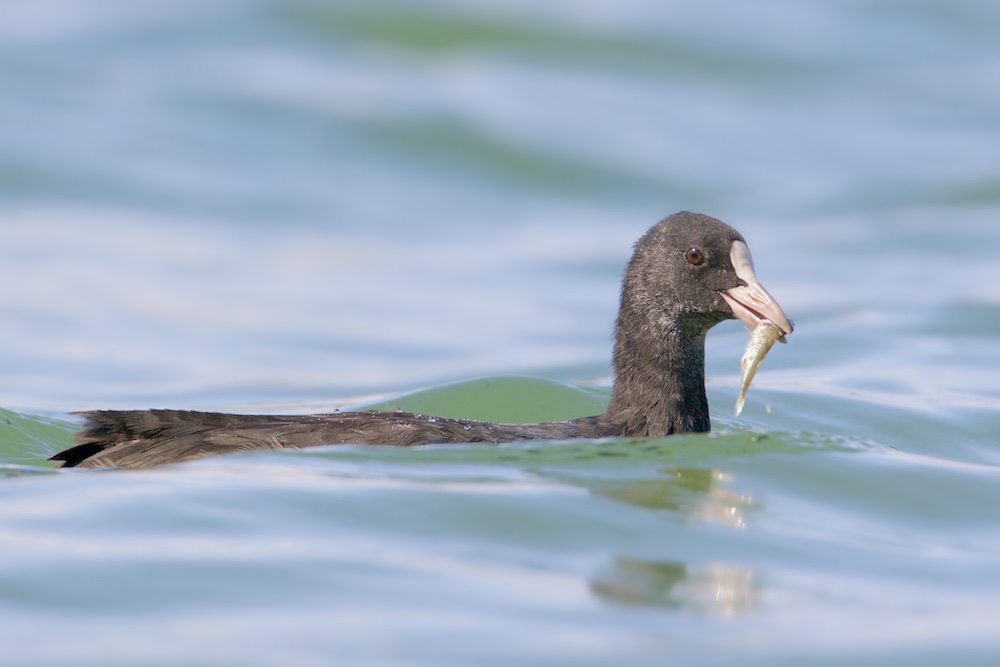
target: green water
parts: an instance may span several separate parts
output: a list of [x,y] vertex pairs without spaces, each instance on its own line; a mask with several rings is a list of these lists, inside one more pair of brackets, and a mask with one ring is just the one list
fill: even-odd
[[[0,585],[0,661],[4,665],[289,665],[373,664],[994,665],[1000,658],[1000,299],[999,97],[1000,13],[981,2],[792,3],[530,3],[489,6],[453,3],[177,2],[162,6],[56,1],[0,9]],[[611,334],[621,273],[635,239],[660,217],[685,208],[718,216],[744,232],[761,279],[796,323],[796,332],[767,356],[739,418],[732,416],[746,331],[731,321],[708,335],[707,370],[713,433],[653,440],[534,442],[491,446],[337,447],[228,456],[148,471],[55,470],[45,460],[71,443],[78,409],[162,407],[289,414],[373,407],[501,421],[565,419],[602,411],[610,393]]]

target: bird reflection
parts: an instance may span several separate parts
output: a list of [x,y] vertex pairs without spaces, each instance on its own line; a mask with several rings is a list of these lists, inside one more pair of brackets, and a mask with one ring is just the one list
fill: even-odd
[[603,599],[620,604],[667,607],[726,618],[745,614],[753,608],[757,595],[757,574],[752,570],[720,564],[711,564],[699,566],[620,557],[591,580],[590,587],[592,592]]
[[[669,607],[713,616],[730,617],[748,612],[755,604],[758,577],[753,570],[716,563],[700,565],[669,561],[649,560],[620,556],[591,579],[590,587],[593,593],[606,600],[623,604]],[[663,477],[630,479],[590,479],[584,483],[592,493],[651,510],[668,510],[691,522],[706,521],[744,530],[747,526],[747,514],[757,503],[751,497],[734,493],[723,486],[733,478],[726,473],[708,468],[673,468],[663,471]]]
[[664,471],[664,477],[631,479],[588,480],[584,483],[591,492],[647,509],[679,511],[686,519],[710,521],[741,529],[746,528],[746,512],[757,504],[750,496],[736,494],[720,485],[733,479],[728,474],[708,468],[673,468]]

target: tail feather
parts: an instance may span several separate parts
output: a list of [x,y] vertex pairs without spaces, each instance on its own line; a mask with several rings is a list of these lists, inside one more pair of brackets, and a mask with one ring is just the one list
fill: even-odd
[[231,416],[215,413],[196,413],[192,411],[168,410],[139,410],[129,411],[101,410],[73,413],[85,417],[83,428],[75,436],[76,445],[53,456],[48,460],[62,462],[62,467],[76,467],[87,459],[116,446],[124,443],[157,438],[189,435],[227,424]]
[[62,461],[61,467],[75,467],[90,457],[104,450],[107,445],[96,442],[87,442],[89,443],[79,444],[56,454],[48,459],[50,461]]

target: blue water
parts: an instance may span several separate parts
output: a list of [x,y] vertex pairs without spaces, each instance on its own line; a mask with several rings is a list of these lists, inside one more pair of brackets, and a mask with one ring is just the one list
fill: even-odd
[[[0,530],[0,657],[4,665],[655,664],[992,665],[1000,661],[1000,313],[1000,87],[1000,7],[970,1],[688,3],[325,3],[306,0],[140,4],[99,0],[49,0],[0,8]],[[622,269],[635,239],[660,218],[682,208],[718,216],[744,232],[762,280],[798,325],[788,345],[775,346],[758,374],[741,417],[732,416],[746,331],[735,321],[709,334],[707,368],[714,433],[663,439],[395,449],[348,447],[224,457],[148,471],[55,471],[44,460],[71,442],[75,409],[156,407],[298,413],[376,405],[508,421],[565,418],[599,411],[609,396],[611,331]]]

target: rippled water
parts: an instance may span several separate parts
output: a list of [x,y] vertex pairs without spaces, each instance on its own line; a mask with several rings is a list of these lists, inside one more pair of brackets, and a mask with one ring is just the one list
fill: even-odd
[[[987,2],[951,1],[697,3],[465,3],[175,2],[158,6],[103,0],[45,0],[0,8],[0,626],[4,665],[641,664],[993,665],[1000,657],[1000,382],[1000,152],[1000,12]],[[73,411],[112,406],[303,412],[376,405],[498,420],[557,419],[598,412],[608,397],[610,339],[621,272],[635,239],[662,216],[680,209],[703,211],[732,223],[746,235],[763,281],[798,325],[789,343],[770,352],[739,419],[732,416],[745,333],[738,323],[721,324],[708,337],[708,371],[714,433],[663,439],[395,449],[348,447],[224,457],[150,471],[54,471],[44,460],[72,441]]]

